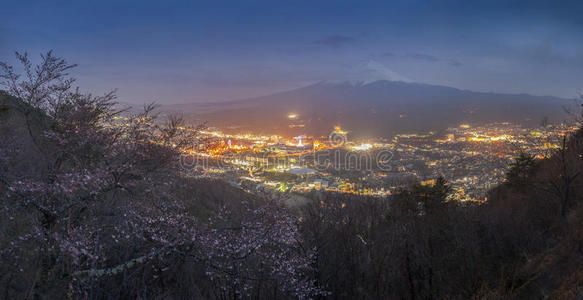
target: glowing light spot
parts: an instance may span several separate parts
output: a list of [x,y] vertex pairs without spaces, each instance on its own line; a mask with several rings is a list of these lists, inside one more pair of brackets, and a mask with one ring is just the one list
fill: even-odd
[[352,150],[357,151],[364,151],[368,150],[372,148],[372,145],[367,143],[368,144],[362,144],[357,146],[353,146],[352,149]]

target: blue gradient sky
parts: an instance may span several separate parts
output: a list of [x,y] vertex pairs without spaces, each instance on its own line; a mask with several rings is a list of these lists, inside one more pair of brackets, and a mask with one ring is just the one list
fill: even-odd
[[472,90],[553,95],[572,98],[583,88],[583,1],[415,1],[215,1],[23,1],[6,1],[0,10],[0,60],[13,61],[12,51],[27,51],[32,55],[52,49],[58,54],[79,65],[74,73],[83,89],[99,93],[116,87],[121,101],[175,103],[232,100],[299,87],[322,80],[358,80],[393,79],[445,85]]

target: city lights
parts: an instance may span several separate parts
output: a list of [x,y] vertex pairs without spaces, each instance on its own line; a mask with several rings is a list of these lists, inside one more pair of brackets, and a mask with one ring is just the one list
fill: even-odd
[[[328,136],[317,137],[303,134],[294,136],[274,135],[261,135],[250,133],[227,134],[217,130],[202,131],[203,140],[209,140],[208,144],[201,148],[184,149],[186,154],[217,162],[206,166],[207,172],[198,176],[223,178],[235,182],[243,180],[259,184],[278,192],[304,193],[315,190],[380,197],[391,195],[394,191],[407,186],[412,179],[427,184],[441,174],[457,174],[446,179],[452,184],[454,194],[451,198],[460,201],[483,201],[487,190],[503,180],[506,172],[503,167],[513,158],[515,145],[527,146],[539,159],[545,156],[538,153],[558,148],[557,141],[552,138],[574,130],[573,126],[559,125],[533,129],[507,123],[497,123],[484,126],[471,126],[465,123],[449,129],[444,133],[426,132],[399,134],[393,137],[389,142],[378,139],[350,140],[347,131],[338,126],[333,127],[332,133]],[[384,170],[366,167],[370,161],[385,164],[393,164],[391,168]],[[390,159],[373,160],[378,151],[391,151]],[[359,170],[360,178],[353,178],[349,175],[351,170]],[[290,119],[298,118],[296,114],[289,113]],[[347,160],[338,160],[340,152]],[[365,187],[356,182],[367,182]]]
[[366,144],[362,144],[357,146],[353,146],[352,149],[354,151],[363,151],[370,150],[372,147],[372,145],[367,143]]

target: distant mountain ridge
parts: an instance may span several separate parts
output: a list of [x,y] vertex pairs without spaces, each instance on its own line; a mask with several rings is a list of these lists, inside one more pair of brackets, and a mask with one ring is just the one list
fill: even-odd
[[[335,125],[342,126],[358,136],[380,136],[389,137],[397,133],[425,131],[433,130],[437,131],[464,123],[475,125],[497,122],[510,122],[533,126],[539,124],[545,117],[551,122],[558,122],[568,119],[563,107],[573,104],[570,100],[549,96],[534,96],[526,94],[509,94],[476,92],[443,86],[395,81],[382,80],[369,83],[347,82],[321,82],[301,88],[261,97],[218,103],[166,105],[162,108],[167,111],[178,111],[183,113],[195,122],[208,121],[209,125],[239,131],[249,131],[268,134],[304,134],[325,135]],[[298,115],[295,119],[288,119],[289,114]]]

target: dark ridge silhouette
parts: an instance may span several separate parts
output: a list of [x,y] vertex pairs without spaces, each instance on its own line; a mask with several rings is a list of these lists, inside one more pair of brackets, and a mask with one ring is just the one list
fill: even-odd
[[[545,117],[552,122],[559,122],[568,118],[563,108],[572,104],[570,100],[549,96],[534,96],[526,94],[507,94],[476,92],[448,87],[416,83],[409,83],[393,81],[378,81],[370,83],[338,83],[322,82],[298,89],[261,97],[220,103],[165,105],[163,110],[184,112],[191,120],[208,121],[210,126],[216,126],[220,128],[234,128],[262,133],[274,133],[326,135],[332,126],[339,125],[348,129],[356,136],[378,136],[389,137],[397,133],[420,131],[437,131],[464,123],[479,125],[496,122],[510,122],[527,125],[538,125]],[[299,114],[296,122],[306,127],[291,127],[287,116],[291,113]]]

